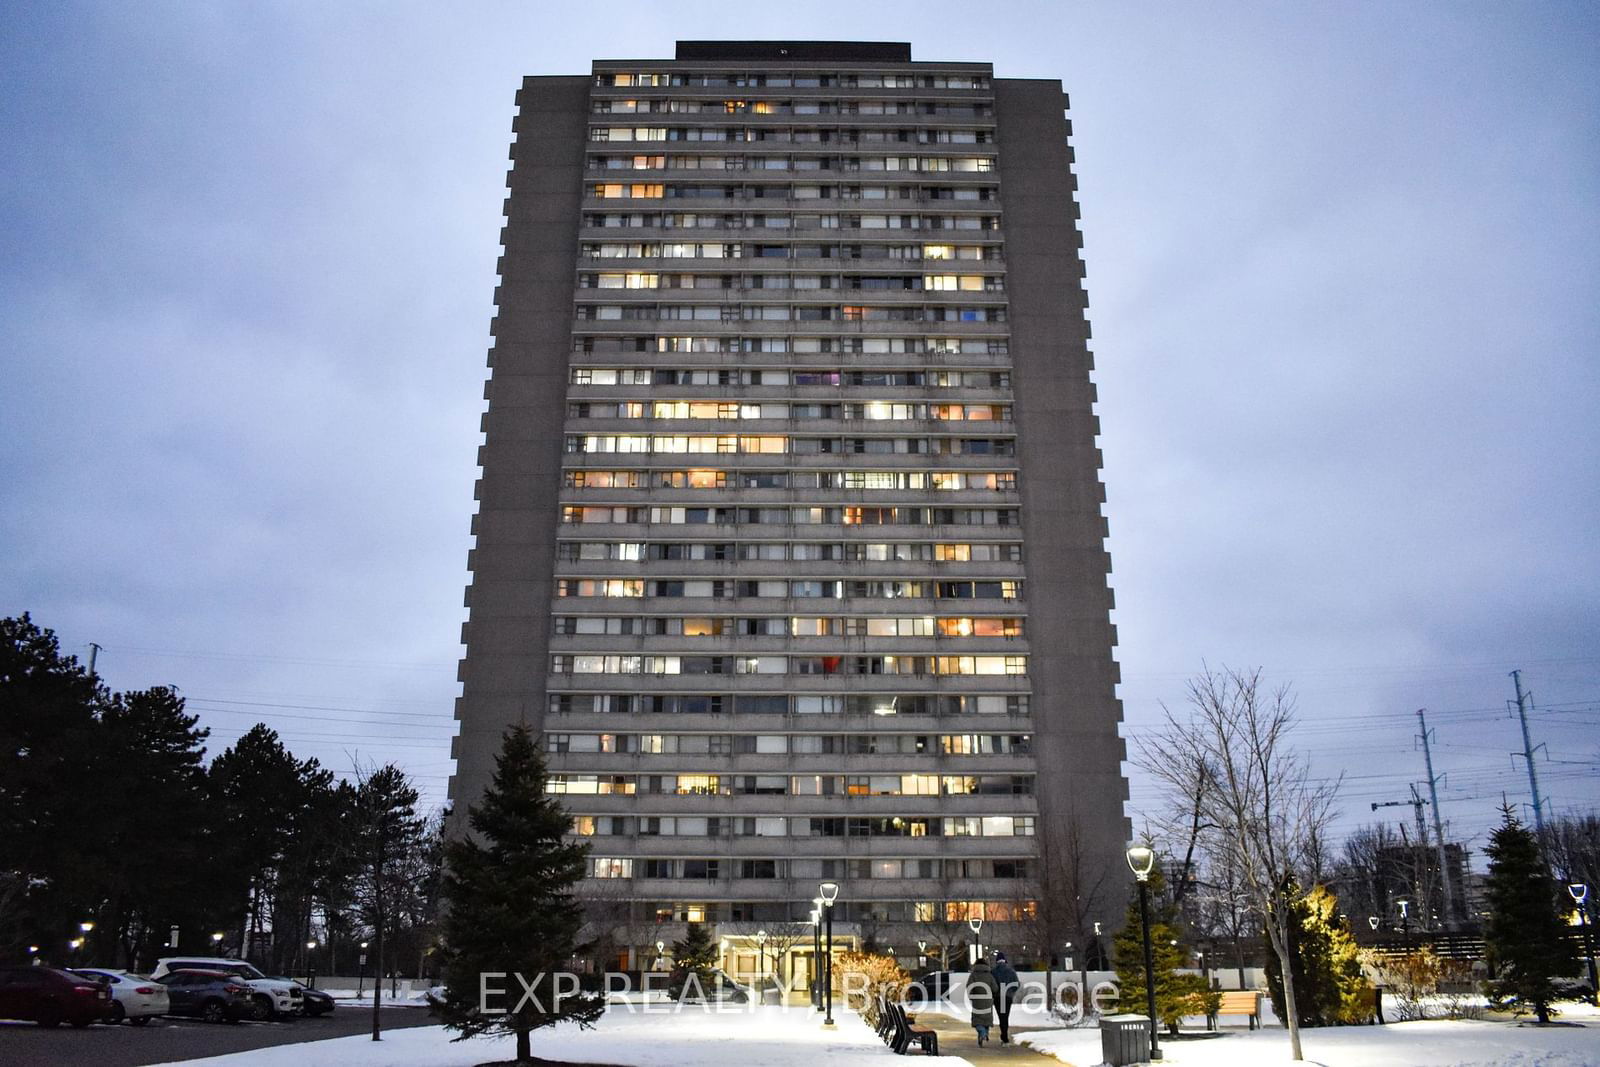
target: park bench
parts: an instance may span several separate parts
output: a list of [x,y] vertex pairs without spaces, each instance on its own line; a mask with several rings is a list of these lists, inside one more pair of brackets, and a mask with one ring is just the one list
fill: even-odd
[[892,1042],[895,1031],[895,1025],[894,1018],[888,1007],[888,1003],[884,997],[880,995],[875,997],[872,1003],[872,1009],[867,1021],[873,1025],[879,1037],[887,1044]]
[[1221,993],[1221,999],[1217,1010],[1208,1016],[1208,1029],[1216,1029],[1218,1017],[1223,1015],[1234,1016],[1243,1015],[1248,1017],[1250,1030],[1259,1029],[1260,1023],[1261,993],[1257,991],[1230,991]]
[[938,1035],[933,1029],[919,1029],[914,1027],[903,1006],[891,1002],[887,1007],[894,1023],[894,1038],[890,1046],[896,1054],[903,1055],[908,1052],[912,1043],[916,1042],[926,1055],[938,1056]]

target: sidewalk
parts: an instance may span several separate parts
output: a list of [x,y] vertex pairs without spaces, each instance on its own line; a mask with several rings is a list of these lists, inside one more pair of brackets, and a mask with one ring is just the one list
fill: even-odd
[[1050,1029],[1038,1027],[1011,1027],[1011,1044],[1000,1044],[998,1026],[991,1027],[989,1038],[981,1049],[977,1046],[976,1032],[971,1026],[941,1013],[928,1012],[917,1016],[916,1027],[934,1029],[939,1034],[939,1050],[942,1056],[959,1056],[976,1065],[1058,1063],[1060,1062],[1017,1042],[1019,1034]]

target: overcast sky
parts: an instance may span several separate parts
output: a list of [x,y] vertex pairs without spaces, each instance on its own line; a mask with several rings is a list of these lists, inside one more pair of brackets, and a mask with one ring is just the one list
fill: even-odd
[[[592,58],[670,57],[677,38],[910,39],[916,59],[992,60],[999,76],[1060,78],[1071,93],[1105,454],[1127,735],[1145,733],[1203,663],[1257,666],[1296,688],[1319,772],[1347,772],[1341,826],[1351,828],[1423,776],[1414,710],[1432,709],[1446,818],[1477,848],[1502,793],[1527,804],[1508,671],[1520,667],[1538,706],[1531,729],[1550,751],[1539,772],[1557,812],[1600,800],[1600,269],[1600,10],[1591,4],[1396,4],[1123,5],[811,2],[802,19],[726,4],[45,4],[7,1],[0,43],[0,613],[31,612],[76,654],[99,642],[101,675],[116,689],[177,684],[211,728],[215,752],[260,719],[338,771],[364,760],[399,760],[437,802],[443,799],[491,302],[514,94],[523,74],[585,74]],[[1134,774],[1134,816],[1153,794]]]

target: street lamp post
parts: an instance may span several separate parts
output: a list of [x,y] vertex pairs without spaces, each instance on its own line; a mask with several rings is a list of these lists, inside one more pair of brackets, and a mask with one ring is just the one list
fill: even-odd
[[968,925],[974,935],[973,956],[973,963],[982,958],[981,931],[983,921],[981,917],[969,918]]
[[307,953],[306,957],[307,987],[314,989],[314,980],[315,976],[314,971],[313,953],[317,946],[317,941],[313,940],[307,940],[306,945]]
[[364,971],[367,958],[366,951],[368,946],[368,942],[364,941],[359,943],[360,952],[358,958],[358,998],[360,997],[364,986]]
[[825,969],[826,979],[824,985],[825,1017],[823,1025],[828,1028],[833,1028],[835,1024],[831,1014],[832,1004],[832,940],[833,906],[839,891],[839,885],[834,882],[824,882],[818,887],[823,904],[823,917],[826,941],[825,952],[826,965]]
[[764,953],[764,946],[767,940],[767,932],[763,929],[759,929],[755,936],[755,939],[758,946],[758,974],[765,976],[766,968]]
[[917,943],[919,952],[918,963],[919,969],[926,967],[927,939],[919,939]]
[[87,944],[88,936],[95,927],[95,922],[86,920],[79,923],[81,934],[79,939],[80,948]]
[[821,995],[822,956],[821,951],[821,897],[813,898],[816,905],[810,913],[810,920],[813,932],[813,947],[811,988],[813,1009],[819,1012],[822,1010]]
[[1596,960],[1591,935],[1586,903],[1589,889],[1587,883],[1572,883],[1567,886],[1569,894],[1578,907],[1583,934],[1585,955],[1591,988],[1591,1002],[1600,1007],[1600,984],[1597,980]]
[[1150,1056],[1152,1060],[1160,1059],[1156,1002],[1154,986],[1154,971],[1148,908],[1148,879],[1154,863],[1155,855],[1154,850],[1146,846],[1133,846],[1126,851],[1126,860],[1138,883],[1144,966],[1150,1034]]
[[1409,954],[1409,925],[1408,921],[1410,901],[1405,899],[1397,900],[1397,905],[1400,915],[1400,919],[1403,943]]

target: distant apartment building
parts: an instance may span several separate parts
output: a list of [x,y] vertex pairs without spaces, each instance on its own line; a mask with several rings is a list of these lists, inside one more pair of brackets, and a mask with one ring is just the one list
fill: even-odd
[[[643,966],[688,922],[710,922],[741,969],[763,952],[754,934],[806,924],[819,881],[837,881],[836,936],[926,957],[982,917],[984,944],[1015,946],[1067,857],[1119,875],[1128,828],[1098,432],[1066,100],[1059,81],[995,78],[990,63],[912,61],[904,43],[680,42],[675,60],[597,60],[588,76],[527,78],[519,92],[487,395],[452,796],[459,809],[482,793],[505,727],[523,720],[543,733],[555,791],[592,847],[589,893],[615,903],[622,965]],[[805,980],[810,933],[786,949],[788,977]],[[1104,920],[1120,920],[1121,888],[1108,895]]]

